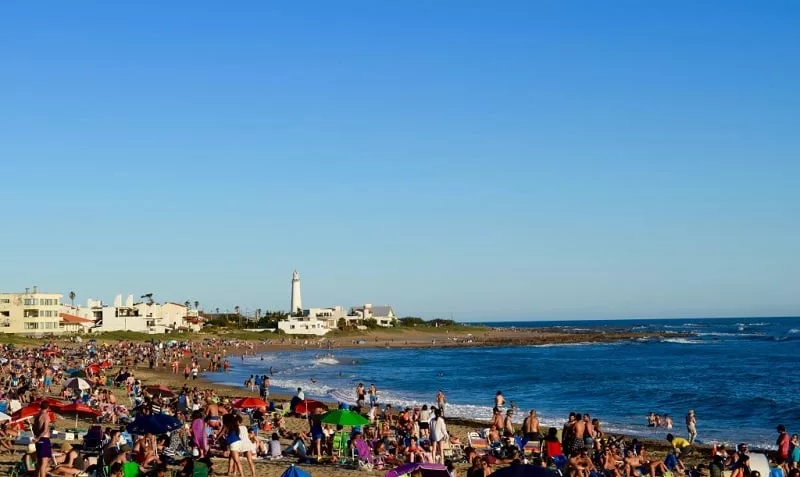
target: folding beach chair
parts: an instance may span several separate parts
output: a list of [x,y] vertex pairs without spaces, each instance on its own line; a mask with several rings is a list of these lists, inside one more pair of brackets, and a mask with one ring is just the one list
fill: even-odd
[[478,433],[473,431],[474,432],[469,432],[467,437],[470,448],[471,447],[475,450],[478,455],[481,455],[489,453],[491,448],[490,443],[485,439],[481,437]]
[[443,452],[445,459],[450,460],[456,462],[460,462],[465,459],[463,448],[462,444],[455,444],[451,443],[448,439],[443,442],[442,446]]

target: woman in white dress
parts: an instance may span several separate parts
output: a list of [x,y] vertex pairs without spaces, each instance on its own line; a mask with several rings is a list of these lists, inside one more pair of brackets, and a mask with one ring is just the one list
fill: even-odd
[[238,425],[240,441],[241,443],[240,455],[244,456],[246,459],[250,468],[252,477],[256,477],[256,474],[253,460],[256,453],[256,447],[250,439],[247,427],[243,425],[243,420],[241,415],[236,415],[236,421]]
[[434,462],[444,463],[444,450],[443,446],[445,442],[449,437],[445,421],[439,408],[434,408],[434,417],[430,424],[430,439],[433,447],[432,450]]

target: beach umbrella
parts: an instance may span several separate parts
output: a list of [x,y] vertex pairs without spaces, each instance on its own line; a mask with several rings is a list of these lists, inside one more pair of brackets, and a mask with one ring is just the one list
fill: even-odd
[[174,397],[175,393],[171,389],[164,385],[153,385],[145,387],[145,391],[146,391],[156,397]]
[[446,466],[436,463],[411,462],[386,472],[385,477],[402,477],[410,475],[413,472],[419,470],[422,474],[423,477],[449,477],[449,473]]
[[75,414],[75,426],[77,429],[78,421],[78,415],[97,417],[103,414],[102,413],[92,408],[80,403],[74,403],[63,406],[59,411],[60,413],[65,414]]
[[[39,406],[35,405],[29,405],[12,414],[11,417],[14,422],[16,422],[31,419],[38,414],[39,414],[40,410]],[[48,414],[51,421],[52,422],[56,421],[56,417],[52,410],[48,410]]]
[[105,369],[109,369],[113,367],[113,363],[111,361],[107,360],[105,361],[104,361],[99,364],[100,368]]
[[127,426],[127,431],[131,433],[140,435],[149,434],[161,435],[182,428],[181,421],[172,416],[164,414],[155,414],[153,415],[140,415],[136,417],[132,423]]
[[81,378],[86,377],[86,373],[82,370],[78,369],[70,369],[72,370],[67,370],[67,374],[71,377],[76,377]]
[[322,422],[324,423],[345,426],[360,426],[369,424],[369,420],[358,413],[348,410],[338,409],[326,413],[322,417]]
[[557,475],[552,471],[543,467],[531,465],[511,465],[511,466],[500,469],[491,474],[490,477],[554,477]]
[[90,373],[91,374],[97,374],[101,368],[99,364],[95,363],[86,367],[86,372]]
[[241,398],[234,400],[232,404],[234,408],[241,409],[250,409],[254,408],[267,407],[267,403],[263,400],[259,398],[249,397],[245,398]]
[[281,477],[312,477],[309,473],[298,467],[293,464],[285,470],[281,475]]
[[324,403],[309,399],[299,402],[295,407],[294,412],[298,414],[308,414],[319,408],[327,410],[327,407]]
[[64,385],[64,389],[69,389],[81,391],[91,389],[91,385],[85,380],[81,378],[77,377],[73,377],[67,381]]
[[58,400],[51,398],[40,398],[29,403],[30,405],[34,405],[39,408],[42,402],[47,402],[50,407],[60,412],[63,407],[69,404],[68,402]]
[[12,419],[11,416],[8,415],[2,412],[0,412],[0,422],[4,422],[9,421]]

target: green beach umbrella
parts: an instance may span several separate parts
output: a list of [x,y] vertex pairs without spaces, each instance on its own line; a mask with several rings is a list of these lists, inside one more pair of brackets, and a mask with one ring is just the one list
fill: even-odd
[[369,420],[356,412],[340,409],[339,409],[328,412],[322,416],[322,422],[324,423],[345,426],[360,426],[369,424]]
[[81,378],[86,377],[86,375],[84,371],[80,370],[75,370],[69,373],[70,377],[76,377]]

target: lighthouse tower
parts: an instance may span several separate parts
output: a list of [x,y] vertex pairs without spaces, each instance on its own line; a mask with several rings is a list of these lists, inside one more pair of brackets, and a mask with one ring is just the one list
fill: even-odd
[[301,297],[300,284],[299,273],[295,270],[293,274],[292,282],[291,297],[291,308],[290,313],[293,314],[297,313],[302,312],[302,302]]

